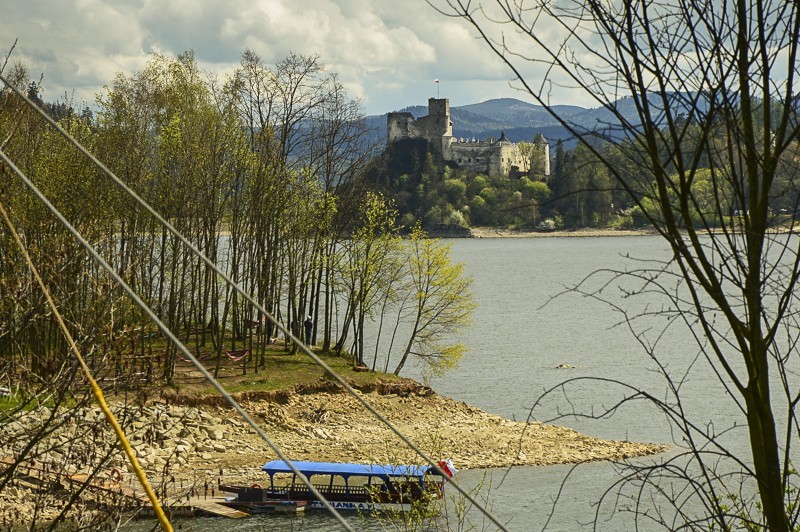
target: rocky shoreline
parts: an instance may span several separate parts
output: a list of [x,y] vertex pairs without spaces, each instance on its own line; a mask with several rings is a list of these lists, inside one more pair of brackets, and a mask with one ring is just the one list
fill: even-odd
[[[512,421],[439,395],[424,386],[403,384],[362,393],[368,401],[423,451],[435,459],[451,457],[458,469],[507,467],[515,465],[534,466],[604,460],[619,460],[658,453],[667,449],[664,445],[596,439],[566,428],[538,423]],[[249,483],[264,480],[259,467],[278,456],[229,408],[216,405],[217,399],[169,397],[165,400],[119,413],[128,420],[127,435],[152,483],[170,496],[185,493],[188,487],[198,490],[221,483]],[[310,389],[240,397],[245,408],[287,457],[298,460],[339,461],[371,463],[417,463],[421,461],[389,429],[379,423],[356,399],[335,389]],[[106,425],[98,408],[91,408],[77,416],[86,422],[64,427],[48,439],[71,444],[40,455],[41,463],[65,464],[65,474],[87,473],[98,468],[96,457],[110,455],[97,477],[119,480],[121,484],[136,487],[133,472]],[[17,487],[0,492],[0,521],[32,512],[35,496],[29,489]],[[38,416],[33,415],[26,421],[13,422],[8,430],[20,432],[32,430]],[[81,431],[103,432],[89,441]],[[13,458],[13,449],[4,449],[5,459]]]
[[585,228],[570,230],[540,231],[522,231],[484,227],[470,228],[470,236],[474,238],[545,238],[556,237],[561,238],[570,237],[574,238],[589,237],[602,237],[645,236],[659,234],[651,229],[606,229]]
[[[568,230],[540,231],[523,231],[485,227],[477,227],[468,229],[470,238],[547,238],[551,237],[562,238],[618,237],[643,236],[656,236],[660,234],[654,228],[626,229],[600,228],[583,228]],[[775,234],[795,234],[799,231],[793,226],[779,225],[769,229]],[[714,233],[720,234],[724,231],[719,228],[697,228],[701,234]],[[442,238],[449,238],[447,235]]]

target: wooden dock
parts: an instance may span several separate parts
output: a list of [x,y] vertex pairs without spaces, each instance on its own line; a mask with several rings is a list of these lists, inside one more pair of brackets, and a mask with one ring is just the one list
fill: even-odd
[[[250,514],[220,504],[226,499],[222,497],[212,497],[194,496],[187,499],[182,498],[177,501],[173,501],[168,498],[159,502],[166,513],[176,516],[189,517],[198,516],[207,516],[237,518],[245,517]],[[90,484],[94,488],[116,493],[137,501],[142,505],[139,515],[155,515],[149,499],[143,490],[136,490],[128,485],[108,480],[95,479]],[[80,483],[87,483],[87,475],[69,475],[69,480]]]
[[208,515],[213,516],[233,518],[240,518],[249,516],[250,514],[223,505],[213,500],[201,500],[193,501],[191,500],[187,503],[191,505],[201,512]]
[[[140,507],[139,514],[145,516],[154,516],[154,512],[149,499],[143,489],[137,489],[124,483],[108,479],[96,477],[91,478],[85,474],[64,474],[54,469],[27,463],[22,463],[17,466],[22,476],[16,481],[29,484],[33,490],[38,486],[30,482],[59,478],[64,480],[73,486],[80,485],[88,489],[118,495],[130,500],[133,506]],[[233,518],[242,518],[251,514],[228,507],[221,504],[225,499],[221,497],[190,496],[173,500],[169,498],[159,501],[167,514],[175,516],[209,516]],[[0,457],[0,464],[9,465],[14,463],[11,459]]]
[[[169,501],[160,501],[165,512],[169,515],[177,517],[195,517],[204,516],[232,518],[233,519],[246,517],[251,514],[231,508],[221,504],[225,499],[221,497],[192,497],[190,499],[172,503]],[[147,502],[139,512],[140,516],[150,517],[154,516],[153,507]]]
[[84,474],[65,475],[65,477],[70,483],[75,483],[85,485],[89,488],[118,494],[131,499],[144,503],[149,503],[149,499],[143,489],[137,490],[126,484],[96,477],[90,481],[88,475]]

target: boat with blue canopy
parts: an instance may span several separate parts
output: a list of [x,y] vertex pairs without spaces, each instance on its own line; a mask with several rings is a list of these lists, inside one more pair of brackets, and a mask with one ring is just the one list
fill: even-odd
[[[409,511],[415,506],[425,506],[433,500],[443,498],[444,479],[456,472],[450,460],[437,463],[444,476],[434,467],[414,465],[387,465],[298,461],[291,462],[295,469],[337,510],[377,511]],[[277,501],[304,501],[307,509],[321,509],[325,506],[299,477],[289,464],[281,460],[273,460],[262,467],[269,480],[268,485],[255,484],[251,486],[222,486],[221,490],[238,495],[232,503],[241,508],[243,503],[254,505]]]

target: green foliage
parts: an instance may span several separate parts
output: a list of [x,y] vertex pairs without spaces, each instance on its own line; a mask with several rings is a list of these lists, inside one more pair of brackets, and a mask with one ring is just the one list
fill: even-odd
[[487,225],[488,220],[490,219],[489,212],[486,201],[480,196],[476,195],[470,201],[469,205],[471,222],[475,225]]
[[447,214],[444,220],[444,224],[451,225],[461,227],[468,227],[467,219],[463,211],[450,210]]
[[525,198],[537,201],[540,204],[549,201],[551,196],[551,191],[545,183],[538,181],[531,181],[524,177],[520,179],[520,190]]
[[[670,178],[674,187],[669,192],[669,204],[666,209],[671,210],[679,225],[684,226],[688,223],[696,225],[704,224],[710,227],[717,227],[724,223],[724,217],[720,215],[718,206],[720,202],[728,205],[732,204],[731,193],[723,186],[716,186],[711,169],[705,168],[697,171],[689,188],[690,193],[686,197],[686,207],[685,211],[688,215],[688,220],[684,218],[676,190],[682,186],[678,183],[679,177],[673,174]],[[645,227],[653,223],[662,225],[665,221],[663,206],[650,196],[643,196],[638,205],[631,209],[630,215],[633,227]]]
[[467,193],[473,196],[477,195],[481,190],[489,186],[489,180],[487,176],[481,174],[477,174],[468,179],[467,183],[468,185]]
[[416,225],[417,221],[413,214],[409,213],[405,213],[400,217],[399,221],[399,225],[402,230],[409,229],[415,225]]
[[[528,142],[521,142],[517,144],[520,152],[528,162],[528,174],[532,176],[544,176],[545,172],[545,152],[540,144]],[[537,141],[543,137],[539,133]]]
[[403,267],[401,250],[402,242],[397,233],[396,219],[398,214],[390,201],[385,199],[382,195],[370,192],[365,199],[363,219],[359,227],[344,244],[340,283],[345,289],[347,304],[344,323],[344,332],[337,343],[337,351],[343,351],[346,331],[353,330],[354,362],[358,365],[364,365],[365,347],[364,340],[366,320],[372,318],[384,302],[394,298]]
[[494,204],[498,198],[498,192],[494,187],[488,186],[482,189],[479,193],[479,196],[484,199],[486,203],[490,205]]
[[447,199],[451,204],[456,205],[463,204],[466,196],[467,186],[461,179],[445,179],[444,184],[444,189]]
[[445,209],[439,205],[435,205],[429,209],[423,218],[423,224],[428,227],[433,226],[439,225],[444,223],[446,214]]
[[409,312],[412,333],[393,373],[399,374],[411,354],[424,364],[428,371],[438,375],[449,369],[457,366],[465,350],[464,345],[447,343],[462,327],[468,324],[475,305],[470,292],[471,279],[463,275],[463,264],[452,264],[449,246],[435,239],[429,239],[420,227],[413,229],[408,245],[410,254],[407,266],[409,285],[413,297]]

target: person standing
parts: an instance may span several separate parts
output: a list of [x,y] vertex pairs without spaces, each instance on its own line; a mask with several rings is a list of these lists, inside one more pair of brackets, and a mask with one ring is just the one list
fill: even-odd
[[311,338],[313,330],[313,322],[311,316],[308,314],[304,322],[305,336],[305,343],[310,346],[312,343]]

